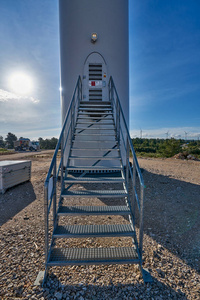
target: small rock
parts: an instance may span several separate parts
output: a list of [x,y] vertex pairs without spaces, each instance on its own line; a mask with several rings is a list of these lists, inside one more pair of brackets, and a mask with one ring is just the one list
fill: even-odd
[[56,292],[54,296],[55,296],[57,300],[61,300],[63,296],[63,294],[59,292]]

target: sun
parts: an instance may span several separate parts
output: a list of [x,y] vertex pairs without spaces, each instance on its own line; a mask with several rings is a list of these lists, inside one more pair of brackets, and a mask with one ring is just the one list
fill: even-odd
[[20,95],[25,95],[29,94],[32,90],[33,86],[33,81],[31,77],[27,74],[22,72],[15,72],[17,73],[13,73],[9,78],[9,81],[10,87],[14,92]]

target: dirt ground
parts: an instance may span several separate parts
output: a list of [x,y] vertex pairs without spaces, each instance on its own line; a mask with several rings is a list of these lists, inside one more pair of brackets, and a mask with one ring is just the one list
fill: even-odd
[[[153,284],[144,284],[137,266],[133,265],[105,266],[76,266],[60,268],[52,268],[45,288],[33,286],[39,271],[44,270],[44,228],[43,205],[43,185],[51,160],[52,152],[31,153],[28,157],[22,153],[1,157],[0,160],[27,159],[32,159],[32,176],[31,181],[9,189],[4,195],[0,195],[0,285],[0,299],[7,299],[94,299],[200,299],[200,167],[200,162],[170,159],[139,159],[139,163],[142,169],[146,187],[145,192],[144,219],[144,267],[149,269],[153,279]],[[128,245],[129,241],[118,238],[117,242],[119,246]],[[113,222],[104,217],[104,222]],[[93,239],[93,243],[99,244],[98,240]],[[105,243],[109,245],[109,240]]]

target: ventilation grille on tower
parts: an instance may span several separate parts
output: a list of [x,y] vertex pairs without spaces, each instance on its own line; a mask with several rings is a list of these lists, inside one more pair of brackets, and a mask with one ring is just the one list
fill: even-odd
[[89,100],[92,101],[102,101],[102,89],[89,89]]
[[[92,81],[102,81],[102,64],[89,64],[89,80]],[[94,87],[89,89],[89,100],[92,101],[102,101],[102,88],[96,88]]]
[[89,64],[89,80],[102,80],[102,64]]

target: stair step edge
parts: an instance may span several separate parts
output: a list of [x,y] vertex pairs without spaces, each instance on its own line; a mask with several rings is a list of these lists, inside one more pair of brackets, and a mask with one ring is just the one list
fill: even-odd
[[55,265],[71,265],[94,264],[113,264],[117,263],[117,264],[121,263],[122,264],[127,263],[125,264],[132,263],[139,263],[139,260],[136,248],[131,247],[119,247],[117,248],[53,248],[51,251],[50,258],[47,264],[52,266]]
[[58,210],[58,215],[130,215],[130,209],[126,206],[60,206]]

